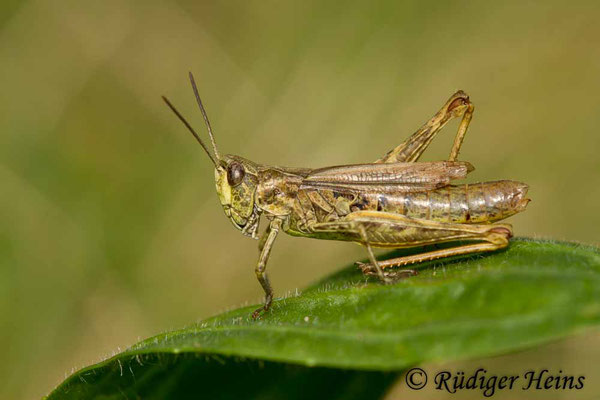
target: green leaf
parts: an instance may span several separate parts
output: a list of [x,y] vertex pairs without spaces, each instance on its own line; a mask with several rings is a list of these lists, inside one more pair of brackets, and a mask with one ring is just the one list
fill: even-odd
[[[50,395],[49,399],[122,398],[182,398],[203,395],[207,397],[278,398],[302,392],[303,398],[343,398],[380,397],[400,371],[414,364],[494,355],[528,347],[581,331],[600,323],[600,252],[596,248],[558,242],[515,239],[507,251],[420,264],[420,275],[385,286],[365,277],[352,265],[297,295],[275,301],[272,311],[255,321],[249,317],[254,307],[247,307],[225,313],[181,330],[162,334],[138,343],[124,352],[72,375]],[[391,255],[408,254],[398,250]]]

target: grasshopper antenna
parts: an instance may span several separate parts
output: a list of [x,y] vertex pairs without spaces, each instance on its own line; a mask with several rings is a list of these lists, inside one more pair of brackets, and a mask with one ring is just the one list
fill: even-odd
[[199,95],[195,81],[192,73],[189,71],[189,76],[190,82],[192,87],[199,107],[203,116],[210,138],[214,151],[216,159],[220,161],[220,158],[214,138],[209,120]]
[[[218,165],[214,158],[211,154],[207,147],[195,131],[184,117],[180,113],[171,103],[164,95],[162,98],[169,107],[184,124],[193,135],[203,148],[216,168],[218,168]],[[206,120],[206,115],[205,118]],[[212,139],[212,134],[211,137]],[[214,146],[214,141],[213,144]]]

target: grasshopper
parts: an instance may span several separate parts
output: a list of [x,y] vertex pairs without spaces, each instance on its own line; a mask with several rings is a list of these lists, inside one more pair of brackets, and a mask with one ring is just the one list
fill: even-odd
[[[167,98],[162,98],[201,145],[214,166],[217,193],[225,213],[235,227],[245,235],[259,240],[259,255],[255,273],[265,293],[264,305],[252,313],[254,319],[271,308],[273,291],[266,273],[266,265],[277,235],[281,231],[293,236],[354,242],[366,247],[369,263],[357,263],[365,275],[375,275],[387,284],[399,278],[416,274],[412,269],[389,269],[445,257],[498,250],[507,247],[512,236],[512,225],[495,223],[524,210],[530,200],[526,196],[528,186],[520,182],[505,180],[469,184],[451,185],[450,181],[463,178],[474,169],[470,162],[456,161],[475,108],[464,91],[455,92],[437,113],[409,138],[373,163],[335,166],[316,169],[280,167],[259,164],[235,155],[220,155],[192,74],[189,78],[212,144],[213,155],[192,127]],[[451,120],[460,117],[461,121],[447,161],[417,162],[437,133]],[[378,261],[371,248],[408,248],[454,241],[455,247],[434,249],[428,252]],[[258,237],[260,216],[266,217],[268,224],[265,232]]]

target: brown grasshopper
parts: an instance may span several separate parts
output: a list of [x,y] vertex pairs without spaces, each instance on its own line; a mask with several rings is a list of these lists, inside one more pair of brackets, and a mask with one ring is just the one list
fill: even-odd
[[[507,180],[457,185],[450,185],[451,180],[463,178],[474,169],[470,163],[456,160],[475,108],[466,93],[458,90],[432,118],[404,142],[373,163],[335,166],[316,169],[275,167],[259,164],[235,155],[220,155],[193,77],[190,72],[189,78],[211,140],[214,156],[187,121],[163,95],[164,101],[192,133],[208,155],[215,168],[216,190],[226,215],[244,235],[257,239],[260,216],[264,215],[270,224],[259,240],[259,257],[255,273],[265,293],[265,304],[253,313],[254,318],[271,307],[273,291],[266,273],[266,266],[274,241],[281,230],[291,235],[319,239],[350,241],[363,245],[367,251],[370,263],[357,263],[365,274],[376,275],[386,284],[394,278],[417,274],[412,269],[389,271],[388,267],[398,267],[439,258],[501,249],[507,246],[512,235],[512,225],[493,223],[524,210],[529,201],[525,196],[529,187],[523,183]],[[435,136],[450,119],[462,117],[448,161],[417,162]],[[457,241],[467,241],[450,248],[436,249],[428,252],[380,261],[375,258],[372,247],[403,248]]]

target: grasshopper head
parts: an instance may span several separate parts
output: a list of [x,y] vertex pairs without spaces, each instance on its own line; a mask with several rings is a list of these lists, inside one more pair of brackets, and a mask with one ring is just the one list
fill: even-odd
[[215,171],[216,190],[225,213],[235,226],[245,234],[249,236],[255,237],[257,232],[259,217],[258,212],[255,207],[255,196],[258,179],[256,164],[239,156],[230,155],[226,155],[220,160],[219,167]]
[[170,102],[167,98],[163,96],[165,102],[194,136],[203,148],[215,167],[216,190],[227,217],[231,220],[235,227],[242,231],[246,235],[257,239],[258,226],[260,214],[255,205],[255,195],[257,184],[257,166],[253,162],[231,154],[220,157],[207,115],[200,98],[193,76],[190,71],[189,77],[196,99],[205,121],[214,152],[214,157],[210,152],[208,148],[188,122]]

